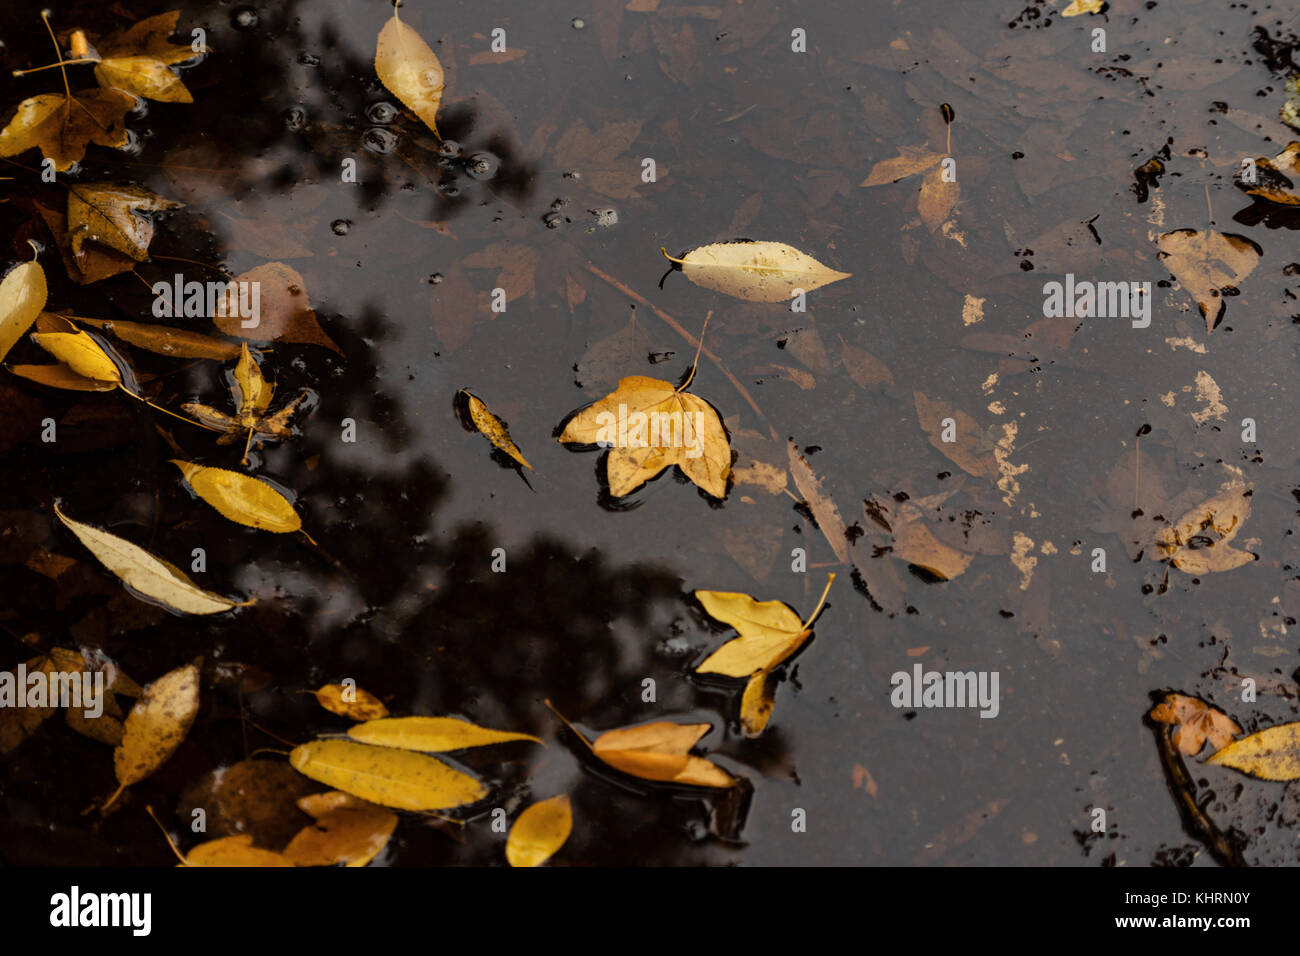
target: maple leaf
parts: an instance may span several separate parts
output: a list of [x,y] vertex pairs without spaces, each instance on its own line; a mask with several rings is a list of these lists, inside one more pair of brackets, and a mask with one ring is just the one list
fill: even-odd
[[127,143],[127,132],[123,124],[126,113],[135,107],[137,101],[131,95],[116,89],[91,89],[72,94],[41,94],[20,102],[12,118],[0,133],[0,157],[9,157],[38,147],[58,172],[66,171],[83,158],[90,142],[118,149]]
[[247,434],[243,462],[247,464],[248,451],[255,437],[260,440],[289,438],[291,434],[289,423],[298,406],[309,396],[306,391],[273,415],[266,416],[274,391],[274,384],[265,380],[246,343],[241,346],[241,355],[234,372],[235,384],[234,392],[238,403],[238,409],[234,417],[202,403],[186,403],[180,407],[206,426],[226,433],[218,439],[218,444],[231,444],[240,434]]
[[1234,721],[1221,711],[1196,698],[1176,693],[1170,693],[1150,711],[1149,716],[1153,721],[1174,726],[1174,742],[1183,755],[1193,756],[1201,751],[1207,739],[1216,751],[1231,742],[1234,735],[1243,732]]
[[171,67],[209,52],[206,45],[197,50],[191,45],[172,44],[168,39],[175,31],[180,12],[176,10],[143,19],[125,31],[103,41],[104,49],[94,70],[97,81],[103,86],[161,102],[193,103],[192,95]]

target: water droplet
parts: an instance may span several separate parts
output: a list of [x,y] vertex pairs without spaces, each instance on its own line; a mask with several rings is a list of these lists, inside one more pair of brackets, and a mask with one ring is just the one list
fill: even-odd
[[461,151],[461,147],[458,142],[451,140],[443,140],[438,149],[439,155],[445,157],[455,157],[460,155]]
[[444,277],[441,273],[432,273],[428,279],[429,283],[434,284],[439,284],[443,281]]
[[382,155],[393,152],[398,142],[398,136],[386,128],[374,127],[365,131],[362,136],[362,146],[369,152]]
[[480,152],[472,155],[467,161],[466,168],[470,176],[476,180],[482,181],[489,180],[496,174],[500,165],[499,161],[493,154],[486,152]]
[[320,61],[320,57],[314,55],[309,53],[304,52],[299,54],[298,61],[301,65],[314,66],[319,65]]
[[300,130],[306,123],[307,117],[306,111],[301,107],[296,106],[286,109],[282,114],[283,118],[287,128],[292,131]]
[[258,14],[256,10],[250,6],[241,6],[236,8],[232,11],[231,22],[234,28],[242,30],[247,30],[251,29],[257,25],[259,20]]
[[571,22],[572,29],[580,30],[585,28],[585,21],[581,18],[573,18]]
[[383,125],[390,123],[396,116],[398,111],[395,106],[386,101],[380,101],[372,104],[366,108],[365,114],[370,124]]
[[331,222],[331,230],[337,235],[342,236],[348,233],[352,224],[350,220],[342,219],[338,219]]

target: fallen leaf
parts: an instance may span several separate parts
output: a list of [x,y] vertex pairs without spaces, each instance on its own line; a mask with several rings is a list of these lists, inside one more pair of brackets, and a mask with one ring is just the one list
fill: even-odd
[[67,235],[67,218],[62,210],[34,201],[35,207],[54,239],[69,277],[79,284],[86,285],[120,274],[133,271],[136,266],[135,260],[129,256],[105,246],[91,245],[82,248],[83,255],[79,259],[74,256]]
[[1156,722],[1174,726],[1173,736],[1174,742],[1182,754],[1192,756],[1199,754],[1207,740],[1213,749],[1218,750],[1231,742],[1233,736],[1242,732],[1240,726],[1223,712],[1194,697],[1176,693],[1168,693],[1149,713],[1149,717]]
[[64,363],[44,365],[17,365],[8,367],[10,371],[17,375],[47,386],[67,390],[92,391],[112,391],[118,386],[114,383],[90,379],[78,374]]
[[594,385],[607,386],[630,374],[634,374],[644,369],[653,343],[648,334],[638,322],[635,312],[625,326],[618,331],[591,344],[577,363],[576,376],[579,383],[585,388]]
[[250,527],[280,533],[288,533],[302,530],[301,518],[287,498],[267,482],[238,472],[172,459],[171,463],[180,469],[186,481],[195,494],[231,521]]
[[739,714],[742,731],[748,738],[758,736],[765,730],[775,706],[775,680],[769,671],[758,671],[749,678],[742,695]]
[[291,867],[296,865],[284,855],[252,846],[252,834],[238,834],[205,842],[191,849],[183,859],[183,865],[189,867]]
[[[275,341],[320,345],[343,355],[339,348],[320,326],[306,292],[304,278],[295,270],[283,262],[270,262],[235,277],[228,289],[227,296],[213,321],[224,334],[253,341]],[[238,307],[238,289],[241,283],[258,283],[260,301],[256,325],[245,329]]]
[[97,81],[104,87],[114,88],[155,101],[177,103],[192,103],[192,96],[179,77],[170,67],[210,51],[205,47],[196,52],[191,45],[174,45],[167,40],[175,32],[180,11],[171,11],[141,20],[119,36],[103,41],[99,62],[94,71]]
[[246,435],[243,463],[248,463],[248,451],[254,440],[283,439],[291,436],[290,420],[308,395],[305,391],[273,415],[265,415],[274,394],[274,383],[267,382],[246,343],[242,343],[237,353],[240,357],[234,372],[234,392],[237,402],[236,416],[230,416],[210,406],[199,403],[184,403],[181,408],[203,424],[224,433],[218,440],[218,444],[231,444],[241,435]]
[[[46,720],[57,712],[58,706],[14,706],[10,703],[0,707],[0,755],[11,752],[32,734]],[[29,678],[38,673],[52,674],[58,669],[50,655],[41,655],[25,662],[24,666]],[[17,686],[15,677],[14,694],[27,694],[27,687]]]
[[797,488],[812,512],[817,524],[838,560],[846,565],[852,563],[846,534],[847,529],[833,500],[822,490],[820,480],[813,471],[793,440],[789,438],[787,446],[790,469]]
[[[321,808],[325,801],[299,800],[299,806],[316,818],[315,823],[302,829],[285,848],[284,856],[298,866],[332,866],[342,863],[349,867],[365,867],[387,844],[398,823],[398,815],[379,806],[365,804],[332,806],[322,812]],[[340,797],[349,798],[346,794],[338,793]]]
[[[998,465],[992,450],[981,447],[977,439],[986,433],[971,416],[942,401],[930,399],[918,391],[913,393],[918,424],[929,436],[930,444],[969,474],[975,477],[996,479],[999,475]],[[953,419],[956,441],[948,442],[943,440],[945,419]]]
[[383,85],[414,113],[438,136],[436,118],[444,88],[444,72],[436,55],[415,29],[400,21],[395,8],[393,17],[388,21],[379,34],[374,64],[376,72]]
[[815,259],[784,243],[765,241],[739,240],[711,244],[693,249],[677,260],[665,254],[695,285],[751,301],[766,302],[789,302],[797,290],[805,293],[850,276],[827,267]]
[[157,354],[178,358],[223,359],[237,358],[241,353],[241,347],[214,337],[161,325],[156,325],[120,320],[104,320],[78,316],[64,316],[70,319],[108,333],[129,344]]
[[1278,204],[1291,206],[1300,205],[1300,193],[1296,189],[1296,183],[1300,178],[1300,169],[1297,162],[1300,158],[1300,142],[1292,142],[1274,158],[1261,157],[1256,160],[1257,182],[1245,190],[1248,195],[1256,196]]
[[510,437],[506,424],[492,414],[483,402],[467,390],[463,389],[458,393],[465,397],[469,416],[475,428],[489,440],[491,444],[515,461],[530,470],[534,470]]
[[893,525],[894,540],[892,554],[910,564],[920,568],[945,581],[951,580],[965,571],[973,559],[973,555],[959,550],[935,538],[925,521],[918,515],[910,520],[895,521]]
[[0,133],[0,157],[11,157],[32,148],[40,148],[44,156],[52,161],[57,172],[65,172],[84,158],[87,145],[91,143],[116,148],[124,147],[129,140],[124,124],[125,114],[136,107],[135,97],[119,90],[107,89],[91,89],[72,94],[42,94],[23,101],[12,118]]
[[444,752],[514,741],[529,741],[541,743],[538,738],[527,734],[489,729],[456,718],[416,716],[412,717],[377,719],[358,724],[348,729],[348,736],[360,742],[379,746],[426,752]]
[[69,187],[67,215],[68,233],[73,254],[79,261],[84,255],[83,245],[90,240],[129,256],[136,261],[148,260],[148,248],[154,236],[154,223],[148,216],[139,215],[138,211],[164,211],[183,207],[183,203],[173,201],[142,188],[105,183],[89,183]]
[[596,756],[611,767],[642,779],[707,787],[732,787],[737,780],[709,760],[688,753],[711,728],[708,723],[692,724],[659,721],[638,726],[616,729],[601,734],[589,745]]
[[1300,722],[1293,722],[1268,728],[1226,745],[1208,758],[1207,763],[1225,766],[1261,779],[1276,781],[1300,780]]
[[1158,529],[1155,534],[1155,546],[1149,556],[1154,560],[1168,560],[1176,567],[1191,575],[1232,570],[1257,560],[1258,555],[1229,546],[1249,516],[1251,503],[1250,486],[1238,485],[1221,492],[1183,514],[1171,525]]
[[380,700],[362,688],[337,684],[326,684],[313,692],[321,706],[333,713],[357,721],[369,721],[387,717],[389,712]]
[[100,561],[137,595],[181,613],[196,614],[216,614],[238,607],[251,605],[254,601],[238,602],[199,588],[179,569],[131,543],[100,529],[68,518],[56,504],[54,508],[55,514]]
[[199,672],[196,665],[188,664],[169,672],[148,685],[127,715],[122,742],[114,751],[114,765],[120,791],[150,776],[172,756],[190,730],[199,707]]
[[290,755],[290,765],[307,777],[376,804],[405,810],[427,811],[448,809],[475,802],[487,795],[488,789],[477,779],[453,768],[436,758],[412,751],[373,746],[345,740],[317,740],[294,748]]
[[665,381],[639,376],[622,378],[615,391],[578,412],[567,424],[558,440],[562,443],[610,444],[606,467],[610,493],[615,497],[625,496],[670,466],[677,465],[692,482],[717,499],[725,498],[732,451],[718,412],[704,400]]
[[894,381],[892,374],[885,364],[869,352],[857,346],[847,343],[841,338],[841,359],[845,369],[855,384],[862,388],[866,388],[880,384],[893,385]]
[[868,187],[895,182],[927,170],[941,162],[944,156],[922,147],[910,146],[899,146],[897,157],[879,162],[873,166],[867,179],[860,183],[860,187]]
[[561,795],[533,803],[521,813],[514,823],[507,838],[506,855],[509,865],[513,867],[536,867],[546,862],[567,840],[572,828],[572,812],[570,798],[566,795]]
[[21,337],[27,332],[43,309],[47,298],[46,274],[40,264],[34,260],[20,264],[8,272],[0,283],[0,362]]
[[122,385],[123,379],[121,370],[98,341],[66,319],[52,313],[42,313],[42,325],[53,331],[39,331],[31,335],[32,340],[64,364],[79,376],[114,386]]
[[1072,0],[1061,12],[1062,17],[1072,17],[1084,14],[1094,14],[1102,12],[1104,5],[1104,0]]
[[1158,242],[1159,256],[1185,289],[1193,295],[1210,332],[1217,325],[1226,309],[1225,294],[1235,293],[1237,285],[1252,272],[1262,254],[1261,246],[1245,236],[1220,233],[1214,230],[1180,229],[1160,235]]
[[929,231],[933,233],[946,221],[958,202],[960,191],[958,183],[954,181],[944,182],[942,169],[935,169],[925,177],[920,188],[917,207],[918,213]]

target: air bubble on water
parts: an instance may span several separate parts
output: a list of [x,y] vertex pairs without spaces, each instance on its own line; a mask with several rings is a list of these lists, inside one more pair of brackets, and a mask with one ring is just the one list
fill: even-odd
[[457,198],[460,194],[460,188],[454,185],[449,184],[444,186],[440,187],[440,191],[443,196],[449,198]]
[[373,127],[365,131],[362,136],[362,142],[363,148],[372,153],[383,155],[393,152],[398,142],[398,137],[390,130],[380,127]]
[[573,18],[571,22],[572,29],[580,30],[585,28],[585,21],[581,18]]
[[472,155],[468,160],[466,166],[467,171],[472,178],[481,181],[490,180],[498,171],[500,164],[498,160],[493,154],[486,152],[479,152]]
[[461,151],[461,147],[458,142],[451,140],[443,140],[438,149],[439,155],[445,157],[455,157],[460,155]]
[[298,62],[303,65],[310,66],[315,66],[320,64],[320,57],[309,53],[304,52],[299,54],[298,58]]
[[558,229],[565,220],[564,216],[558,213],[549,213],[543,217],[543,221],[548,229]]
[[231,23],[234,28],[242,30],[250,30],[258,24],[259,19],[257,11],[253,8],[249,6],[242,6],[235,8],[232,12]]
[[350,220],[344,219],[336,219],[331,224],[331,230],[337,235],[342,236],[348,234],[352,224]]
[[391,122],[396,116],[398,112],[395,106],[386,100],[372,104],[366,108],[365,114],[368,121],[373,124],[380,125],[385,125]]
[[301,357],[295,357],[290,363],[291,366],[295,371],[304,372],[308,369],[305,360]]
[[444,276],[440,273],[433,273],[428,278],[428,282],[432,284],[440,284],[444,280]]
[[296,105],[285,110],[282,115],[287,128],[292,131],[300,130],[306,123],[307,115],[306,110]]
[[686,826],[686,832],[687,838],[693,842],[702,842],[708,838],[708,829],[701,821],[693,821]]

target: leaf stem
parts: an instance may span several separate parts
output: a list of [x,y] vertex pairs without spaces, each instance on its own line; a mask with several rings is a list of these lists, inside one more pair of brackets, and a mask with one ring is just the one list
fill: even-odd
[[151,806],[146,805],[146,811],[153,819],[158,826],[171,849],[180,861],[181,865],[187,865],[185,858],[181,853],[164,826],[153,811]]
[[812,622],[816,619],[825,604],[830,588],[836,576],[834,572],[830,572],[824,589],[820,598],[819,602],[814,610],[802,625],[802,629],[807,630]]
[[553,706],[548,698],[543,702],[559,719],[569,729],[586,745],[588,749],[594,752],[594,748],[584,735],[566,718]]
[[133,392],[126,388],[120,381],[117,386],[122,392],[156,410],[164,413],[172,417],[196,426],[204,428],[211,431],[221,431],[203,423],[177,414],[152,402],[144,397]]
[[689,375],[683,384],[675,390],[678,394],[687,387],[693,379],[697,369],[700,355],[703,347],[704,333],[713,313],[711,309],[707,314],[699,338],[696,354],[693,361]]
[[94,57],[89,57],[73,60],[63,60],[61,58],[58,62],[24,70],[16,70],[12,71],[12,76],[17,77],[58,67],[63,67],[67,65],[78,65],[86,63],[98,63],[102,62],[100,58]]
[[64,60],[55,35],[49,20],[49,11],[42,9],[41,14],[42,20],[48,31],[52,42],[55,46],[58,63],[54,65],[60,66],[66,96],[69,102],[73,99],[64,66]]

